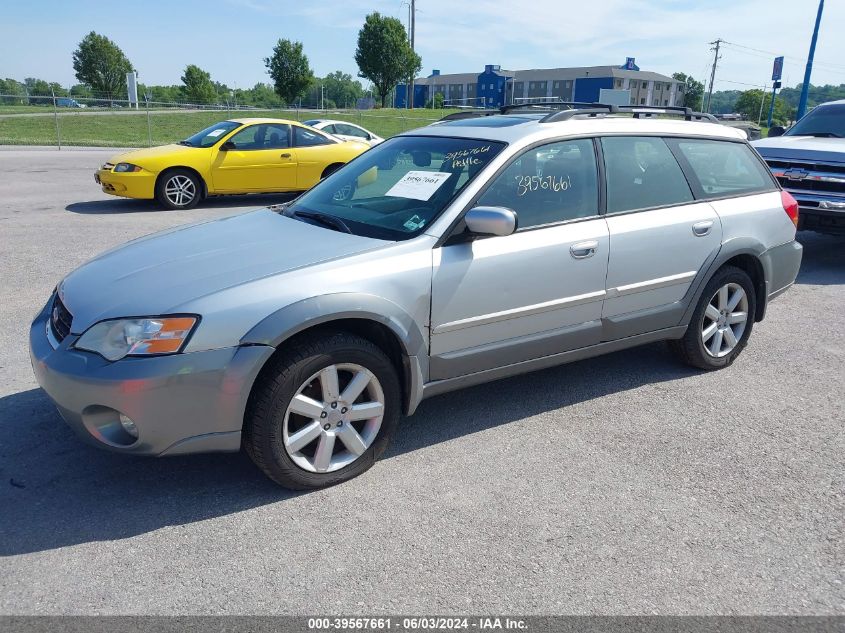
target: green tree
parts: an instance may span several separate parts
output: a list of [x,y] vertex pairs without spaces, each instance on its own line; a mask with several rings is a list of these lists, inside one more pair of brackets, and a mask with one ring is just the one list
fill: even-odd
[[25,87],[19,82],[10,78],[0,79],[0,94],[4,95],[2,98],[2,103],[9,105],[13,104],[20,105],[26,103],[25,97],[26,95]]
[[28,104],[39,104],[43,105],[52,103],[51,90],[50,84],[46,80],[29,77],[24,80],[25,91],[28,96]]
[[416,75],[422,67],[420,56],[413,51],[408,43],[406,31],[400,20],[374,12],[366,16],[365,23],[359,32],[355,59],[360,71],[358,76],[371,80],[381,100],[381,106],[385,107],[388,94],[397,83]]
[[434,94],[433,98],[428,100],[425,107],[435,109],[442,109],[444,106],[444,97],[442,93],[438,92]]
[[196,65],[191,64],[186,67],[183,75],[181,79],[183,83],[183,93],[186,99],[192,103],[205,104],[212,103],[217,101],[217,95],[213,82],[212,84],[210,73],[206,72]]
[[351,75],[338,70],[326,76],[322,81],[324,87],[325,101],[335,104],[339,107],[354,107],[358,98],[363,97],[363,88],[360,82],[353,80]]
[[77,80],[91,87],[98,95],[109,99],[124,96],[126,92],[126,73],[133,71],[133,66],[118,46],[108,38],[92,31],[84,37],[73,54],[73,66]]
[[696,81],[693,77],[680,72],[672,74],[673,79],[684,83],[684,104],[689,108],[698,109],[702,107],[702,99],[704,92],[704,83]]
[[287,105],[292,103],[307,90],[313,79],[313,74],[307,57],[303,52],[302,42],[295,42],[285,39],[280,39],[274,48],[272,56],[264,59],[265,65],[269,74],[273,80],[275,91]]
[[77,84],[72,86],[69,93],[71,97],[80,98],[91,98],[93,94],[90,88],[84,84]]
[[[770,92],[765,93],[759,89],[752,89],[742,92],[738,97],[734,106],[734,110],[738,113],[742,114],[748,119],[756,122],[760,114],[762,103],[762,115],[764,120],[767,119],[772,97]],[[775,105],[773,117],[773,122],[782,125],[788,122],[794,114],[793,109],[782,99],[779,96],[775,101]]]

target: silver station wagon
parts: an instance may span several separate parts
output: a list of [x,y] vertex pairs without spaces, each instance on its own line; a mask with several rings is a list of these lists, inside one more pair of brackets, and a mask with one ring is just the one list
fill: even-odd
[[468,113],[390,139],[369,150],[290,203],[140,238],[91,260],[62,280],[30,327],[31,360],[38,380],[68,423],[81,437],[98,446],[130,454],[165,455],[244,449],[271,479],[289,488],[313,488],[339,483],[366,471],[387,447],[401,414],[411,415],[424,398],[456,389],[659,340],[667,340],[683,362],[708,371],[728,367],[747,344],[754,323],[763,320],[768,302],[794,284],[803,249],[795,240],[798,206],[782,189],[741,133],[688,110],[572,104],[508,110],[500,114]]

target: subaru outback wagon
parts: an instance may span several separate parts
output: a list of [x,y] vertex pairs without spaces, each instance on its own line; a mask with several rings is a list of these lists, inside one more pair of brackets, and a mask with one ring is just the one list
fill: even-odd
[[129,454],[166,455],[244,449],[271,479],[289,488],[314,488],[338,483],[366,471],[386,448],[401,414],[411,415],[424,398],[452,390],[664,339],[685,362],[705,370],[726,368],[738,357],[770,301],[794,284],[803,249],[795,240],[798,206],[739,132],[684,109],[650,109],[595,105],[564,110],[511,110],[492,116],[467,116],[396,136],[361,155],[289,204],[183,227],[135,240],[89,261],[61,281],[30,327],[31,359],[38,380],[73,430],[94,445]]

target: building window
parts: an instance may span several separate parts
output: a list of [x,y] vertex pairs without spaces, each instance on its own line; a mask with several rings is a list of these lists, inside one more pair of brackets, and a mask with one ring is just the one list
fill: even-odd
[[572,84],[572,82],[570,81],[565,81],[565,86],[566,88],[570,88]]
[[489,86],[489,89],[492,90],[494,89],[494,85],[492,82]]
[[668,106],[669,105],[669,101],[668,99],[664,99],[664,106]]
[[648,82],[643,82],[642,84],[642,88],[645,89],[649,88],[648,87]]
[[644,97],[640,99],[640,103],[641,105],[645,105],[645,99]]
[[618,79],[615,82],[615,87],[618,89],[622,87],[622,80]]

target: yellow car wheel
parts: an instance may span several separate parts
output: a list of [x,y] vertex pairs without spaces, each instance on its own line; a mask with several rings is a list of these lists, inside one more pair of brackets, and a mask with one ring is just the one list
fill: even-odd
[[203,190],[201,181],[194,173],[186,169],[177,168],[164,172],[157,180],[155,193],[157,201],[167,209],[189,209],[194,207],[202,197]]

